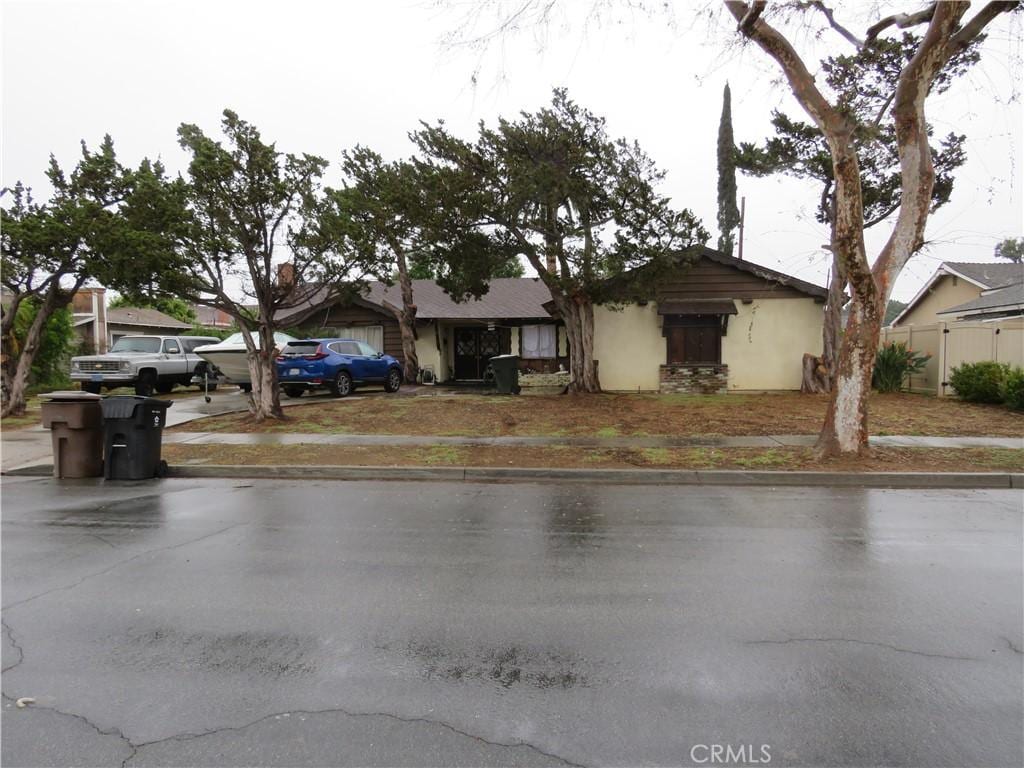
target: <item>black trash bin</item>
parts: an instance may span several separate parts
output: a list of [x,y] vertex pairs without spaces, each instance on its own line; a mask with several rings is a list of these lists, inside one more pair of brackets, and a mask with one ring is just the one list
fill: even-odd
[[490,358],[489,362],[494,374],[497,394],[520,394],[520,388],[518,381],[518,356],[509,354]]
[[166,421],[166,412],[173,402],[140,396],[118,396],[104,399],[101,404],[104,418],[104,478],[109,479],[137,480],[164,476],[167,464],[161,460],[162,429]]

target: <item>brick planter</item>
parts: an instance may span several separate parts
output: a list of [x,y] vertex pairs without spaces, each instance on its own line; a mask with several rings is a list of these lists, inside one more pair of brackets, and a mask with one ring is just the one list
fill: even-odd
[[673,365],[661,365],[659,373],[659,393],[702,394],[723,394],[727,392],[728,382],[728,366],[723,364],[692,364],[688,365],[677,364]]

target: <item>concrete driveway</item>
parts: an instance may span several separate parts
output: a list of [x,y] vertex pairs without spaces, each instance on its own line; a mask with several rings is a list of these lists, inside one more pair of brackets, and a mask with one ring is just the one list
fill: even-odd
[[[8,765],[763,765],[768,755],[772,765],[1020,765],[1022,761],[1022,527],[1020,491],[920,491],[688,488],[173,480],[120,484],[3,479],[3,764]],[[23,709],[13,703],[22,696],[36,701]]]

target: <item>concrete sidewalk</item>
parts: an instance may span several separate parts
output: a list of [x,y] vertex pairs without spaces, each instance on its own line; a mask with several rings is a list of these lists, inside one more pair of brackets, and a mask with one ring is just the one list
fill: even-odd
[[[617,449],[628,448],[685,448],[690,447],[751,448],[812,447],[817,439],[816,435],[728,436],[676,437],[666,436],[620,437],[465,436],[326,434],[292,433],[171,432],[164,435],[164,443],[199,445],[204,444],[248,445],[268,446],[306,444],[348,446],[421,446],[442,445],[516,447],[572,446],[576,447]],[[1024,449],[1024,438],[980,437],[873,436],[869,439],[872,446],[887,447],[949,449],[983,447]]]

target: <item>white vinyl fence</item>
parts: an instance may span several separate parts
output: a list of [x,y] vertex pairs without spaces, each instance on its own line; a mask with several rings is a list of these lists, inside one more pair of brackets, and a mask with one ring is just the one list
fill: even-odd
[[910,391],[942,395],[954,394],[948,383],[952,368],[963,364],[984,361],[995,361],[1024,367],[1024,318],[1010,318],[1002,321],[942,322],[924,325],[883,328],[880,343],[905,342],[911,350],[931,355],[924,372],[910,378]]

